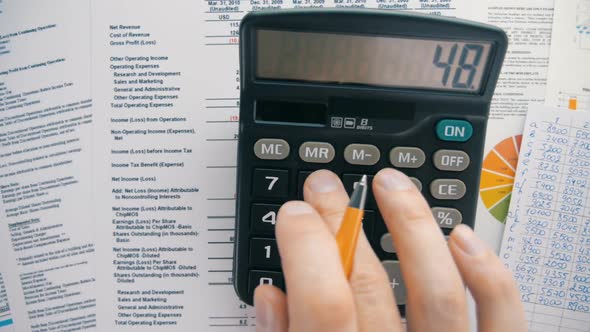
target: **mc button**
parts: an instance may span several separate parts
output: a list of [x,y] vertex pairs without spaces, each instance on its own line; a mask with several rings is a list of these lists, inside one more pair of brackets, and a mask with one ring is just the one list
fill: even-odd
[[446,119],[440,121],[436,126],[436,131],[437,137],[441,140],[445,141],[464,142],[468,141],[471,137],[473,133],[473,129],[472,125],[468,122],[463,120],[456,120]]
[[264,138],[257,141],[254,146],[254,152],[256,156],[260,159],[267,160],[282,160],[288,157],[290,150],[289,144],[285,140],[279,139],[274,139]]

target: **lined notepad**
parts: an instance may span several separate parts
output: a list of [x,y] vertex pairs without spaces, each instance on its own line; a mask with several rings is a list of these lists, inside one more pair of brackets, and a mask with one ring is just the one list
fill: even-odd
[[590,114],[537,106],[529,110],[524,130],[514,187],[500,254],[503,261],[514,274],[525,306],[530,331],[570,331],[575,332],[590,331]]

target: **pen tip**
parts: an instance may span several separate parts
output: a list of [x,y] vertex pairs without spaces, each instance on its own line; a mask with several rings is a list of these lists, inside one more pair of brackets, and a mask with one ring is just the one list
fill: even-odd
[[360,181],[361,184],[366,185],[367,183],[367,175],[363,175]]
[[368,187],[368,179],[367,175],[363,175],[359,181],[354,183],[353,187],[353,191],[350,202],[349,201],[349,206],[357,208],[364,209]]

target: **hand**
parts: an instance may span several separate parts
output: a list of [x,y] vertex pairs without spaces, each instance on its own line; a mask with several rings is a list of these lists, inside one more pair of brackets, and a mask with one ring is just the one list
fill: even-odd
[[[334,237],[348,202],[348,197],[338,177],[330,171],[313,172],[305,182],[304,191],[305,202],[293,201],[282,205],[277,218],[276,233],[288,295],[268,284],[256,288],[254,302],[256,310],[257,331],[287,332],[378,331],[403,331],[402,323],[386,273],[364,234],[360,234],[352,273],[349,280],[345,278]],[[373,178],[373,191],[382,215],[395,244],[407,290],[406,318],[408,331],[469,331],[469,320],[464,282],[473,295],[477,306],[478,331],[526,331],[527,327],[519,293],[511,276],[497,257],[467,226],[459,225],[453,230],[447,244],[425,200],[409,179],[400,172],[385,168]]]

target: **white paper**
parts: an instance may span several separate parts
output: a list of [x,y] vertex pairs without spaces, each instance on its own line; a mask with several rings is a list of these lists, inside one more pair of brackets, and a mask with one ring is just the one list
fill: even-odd
[[[239,99],[238,32],[240,18],[251,9],[310,6],[387,7],[466,17],[475,15],[471,1],[378,1],[339,1],[335,3],[322,0],[293,2],[280,0],[271,2],[181,1],[167,2],[165,7],[158,1],[113,1],[93,1],[93,95],[97,110],[94,123],[98,271],[99,289],[99,326],[101,330],[117,331],[138,327],[161,331],[210,330],[231,331],[254,325],[253,309],[238,301],[233,288],[231,277],[233,251],[236,149]],[[173,277],[170,270],[156,270],[167,267],[179,269],[181,264],[189,268],[189,277]],[[148,106],[158,100],[143,99],[155,95],[169,96],[163,102],[170,105],[158,107]],[[174,188],[195,189],[189,192],[148,193],[149,189],[170,190]],[[146,301],[143,292],[170,292],[157,295],[161,302]],[[145,266],[144,276],[136,276],[129,266]],[[163,206],[180,207],[179,211],[149,210]],[[165,247],[183,248],[180,252],[157,251]],[[134,226],[151,235],[132,235]],[[163,310],[146,307],[152,304],[173,307]],[[169,229],[160,229],[164,219],[171,220]],[[146,91],[148,87],[163,88],[168,91]],[[158,72],[167,72],[169,76],[149,76]],[[485,7],[478,6],[480,16],[485,16]],[[160,116],[179,120],[162,122]],[[172,231],[189,233],[172,237]],[[155,200],[162,194],[175,196]],[[144,252],[160,256],[141,257]],[[174,316],[157,317],[163,312]],[[166,130],[162,134],[148,130]],[[181,132],[167,132],[168,128]],[[171,163],[164,167],[159,162]]]
[[506,266],[512,271],[517,282],[526,311],[530,331],[587,331],[590,326],[590,206],[587,201],[590,194],[590,115],[536,105],[527,117],[513,195],[500,255]]
[[0,250],[1,254],[0,267],[0,330],[9,329],[16,331],[76,331],[93,329],[96,324],[93,261],[94,246],[92,234],[90,152],[91,110],[90,83],[89,2],[60,0],[51,2],[26,0],[0,2],[0,196]]
[[516,164],[517,152],[509,146],[520,140],[526,114],[530,111],[529,105],[543,102],[545,98],[547,67],[549,61],[550,39],[553,11],[553,0],[521,0],[516,2],[511,0],[487,0],[486,22],[504,28],[509,38],[509,47],[493,100],[486,135],[484,158],[475,228],[476,233],[498,252],[500,246],[509,197],[512,187],[514,172],[513,168]]
[[551,106],[565,107],[570,109],[590,111],[590,0],[557,0],[555,4],[555,12],[552,35],[551,58],[548,76],[546,105]]
[[[64,18],[92,22],[92,38],[86,38],[87,29],[69,27],[67,32],[77,36],[59,39],[63,46],[50,49],[77,52],[92,40],[92,94],[96,107],[92,172],[80,176],[80,187],[94,192],[91,208],[84,200],[84,190],[72,191],[74,206],[58,210],[85,228],[89,210],[95,217],[97,260],[99,330],[118,330],[132,327],[156,330],[241,330],[254,324],[253,311],[237,300],[231,285],[231,264],[233,233],[236,142],[238,114],[239,75],[237,47],[239,21],[247,11],[269,8],[312,7],[376,7],[384,9],[412,10],[439,15],[456,16],[522,30],[522,36],[545,35],[551,25],[552,1],[521,1],[516,7],[513,1],[500,0],[478,1],[359,0],[243,1],[128,1],[93,1],[90,10],[81,2],[76,7],[58,6],[46,8],[19,1],[19,6],[37,14],[23,11],[10,17],[29,17],[32,22],[42,22],[58,7]],[[510,46],[505,67],[498,87],[487,134],[486,153],[501,140],[519,134],[529,102],[543,100],[546,62],[549,48],[546,42],[535,46],[531,43]],[[480,202],[476,229],[490,244],[498,246],[503,225]],[[12,258],[0,264],[8,290],[12,316],[22,317],[24,305],[18,303],[18,281],[3,269]],[[81,174],[89,169],[82,149],[64,175]],[[84,76],[86,63],[61,74]],[[10,46],[0,40],[0,60]],[[76,98],[77,92],[59,96],[60,101]],[[1,19],[0,35],[4,35],[8,20]],[[0,15],[6,15],[7,2],[0,2]],[[157,76],[140,77],[139,73],[163,73]],[[74,59],[89,61],[90,56],[85,53]],[[91,245],[86,236],[76,234],[76,238]],[[40,84],[33,79],[20,78],[28,84]],[[134,74],[138,76],[114,76],[115,72]],[[181,274],[172,278],[170,268]],[[164,99],[145,99],[158,94]],[[524,51],[528,62],[520,63]],[[150,102],[163,104],[157,107],[148,106]],[[140,91],[114,90],[144,88]],[[21,56],[17,61],[26,62],[28,58]],[[142,99],[129,100],[130,94]],[[93,179],[95,185],[82,184]],[[26,318],[14,320],[23,324]]]

